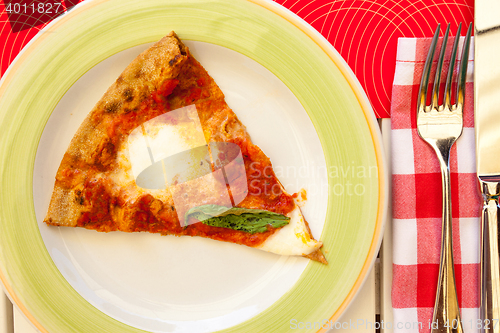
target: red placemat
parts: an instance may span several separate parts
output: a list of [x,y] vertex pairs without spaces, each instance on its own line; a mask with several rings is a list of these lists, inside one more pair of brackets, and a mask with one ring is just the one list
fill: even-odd
[[[377,118],[389,117],[390,99],[395,66],[397,37],[417,37],[432,36],[438,23],[451,23],[452,31],[456,31],[459,22],[469,23],[473,21],[474,0],[311,0],[274,0],[303,18],[324,36],[344,58],[356,75],[371,101]],[[19,52],[46,24],[82,0],[1,0],[0,5],[0,42],[2,46],[0,60],[0,74],[2,75]]]

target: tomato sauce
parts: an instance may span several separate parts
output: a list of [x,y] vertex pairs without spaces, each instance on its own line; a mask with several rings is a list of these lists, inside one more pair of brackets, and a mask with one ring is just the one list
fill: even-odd
[[268,230],[265,232],[252,234],[242,231],[219,227],[210,226],[199,222],[190,225],[183,231],[182,235],[199,236],[209,238],[221,241],[231,242],[246,245],[252,247],[260,245],[271,235],[279,229],[268,226]]
[[114,117],[112,124],[108,129],[108,136],[113,140],[115,145],[125,138],[137,127],[145,122],[169,111],[170,111],[170,107],[167,97],[173,92],[179,81],[175,79],[171,79],[165,81],[159,89],[155,91],[141,103],[139,110],[126,113]]
[[102,231],[110,231],[117,230],[116,226],[113,222],[111,214],[110,206],[116,203],[117,199],[111,197],[103,181],[95,179],[92,179],[85,182],[83,191],[82,192],[82,199],[81,203],[90,203],[90,210],[83,213],[77,221],[77,226]]

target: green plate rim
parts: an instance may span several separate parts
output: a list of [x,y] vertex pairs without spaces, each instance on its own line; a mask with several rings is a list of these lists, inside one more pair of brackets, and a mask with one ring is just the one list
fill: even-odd
[[[348,249],[358,254],[349,270],[341,257],[344,247],[334,248],[341,236],[347,237],[346,221],[337,226],[328,221],[320,238],[324,242],[329,267],[311,261],[296,285],[276,303],[254,318],[222,331],[282,331],[291,329],[290,317],[298,322],[335,321],[346,308],[362,285],[375,260],[382,237],[388,202],[388,177],[379,128],[370,104],[358,81],[343,59],[321,35],[296,15],[274,2],[262,0],[215,0],[208,3],[197,0],[142,0],[138,11],[132,0],[87,0],[49,24],[18,55],[0,82],[0,138],[0,179],[2,186],[0,193],[0,279],[10,298],[39,331],[84,332],[94,329],[134,332],[141,331],[107,316],[88,303],[72,289],[56,268],[43,244],[34,215],[32,191],[33,167],[37,144],[50,113],[67,89],[92,66],[113,54],[130,47],[156,40],[173,29],[184,39],[209,42],[233,49],[257,61],[277,75],[295,94],[310,116],[321,140],[328,166],[335,166],[332,159],[339,158],[338,166],[348,166],[352,158],[361,156],[369,162],[360,166],[377,166],[377,179],[365,179],[363,184],[375,198],[362,195],[352,198],[335,194],[333,185],[345,185],[358,178],[352,175],[329,181],[329,203],[327,220],[347,216],[350,226],[364,242]],[[33,89],[52,85],[45,76],[35,77],[34,68],[42,72],[55,74],[59,88],[51,95],[38,96]],[[118,41],[112,40],[116,28],[112,23],[130,23],[136,31],[123,37]],[[60,296],[50,292],[51,285],[56,284],[58,292],[81,311],[76,315],[66,310]],[[57,76],[58,69],[78,60],[81,64],[70,77]],[[83,45],[96,42],[110,46],[96,55],[89,53]],[[66,53],[76,49],[83,53],[68,59],[54,52],[63,40]],[[35,255],[44,265],[44,275],[32,277],[42,269],[37,263],[19,265],[19,260],[28,261]],[[174,24],[150,28],[165,13]],[[306,327],[303,331],[326,331],[330,325]],[[339,266],[343,273],[350,274],[346,282],[332,271]],[[328,102],[355,115],[330,110]],[[284,34],[291,45],[277,41],[276,33]],[[341,150],[343,141],[351,141],[355,149]],[[228,28],[248,32],[236,39],[237,32],[229,32]],[[331,92],[325,90],[326,83],[340,90]],[[87,35],[81,33],[82,26],[93,28]],[[162,4],[171,11],[156,13]],[[357,212],[343,211],[358,206],[364,207]],[[51,59],[36,57],[42,54],[53,55]],[[195,30],[200,26],[212,30],[203,32]],[[360,134],[350,138],[352,130],[359,130]],[[195,22],[194,14],[200,22],[187,26],[187,22]],[[341,284],[339,292],[332,290],[336,284]],[[370,217],[363,225],[358,219]],[[34,97],[45,97],[43,104]],[[346,100],[340,106],[339,95]],[[34,113],[35,108],[46,112]],[[25,137],[29,130],[33,137]],[[176,15],[188,21],[181,22]],[[213,16],[205,19],[201,14]],[[148,23],[144,18],[155,19]],[[339,212],[330,207],[341,208]]]

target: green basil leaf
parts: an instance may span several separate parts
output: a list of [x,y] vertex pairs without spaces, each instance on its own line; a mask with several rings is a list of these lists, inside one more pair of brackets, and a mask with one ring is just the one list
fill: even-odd
[[207,225],[232,229],[247,232],[252,234],[264,232],[268,230],[267,227],[269,225],[274,228],[279,228],[289,224],[290,218],[280,214],[264,210],[235,207],[230,208],[228,207],[216,205],[205,205],[192,208],[186,213],[186,222],[190,216],[197,219],[201,222]]

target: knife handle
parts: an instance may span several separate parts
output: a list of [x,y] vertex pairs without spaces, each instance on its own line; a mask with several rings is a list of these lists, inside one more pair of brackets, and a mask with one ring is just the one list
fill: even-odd
[[499,208],[500,182],[480,181],[481,189],[483,196],[483,205],[481,217],[481,233],[482,237],[481,242],[481,316],[482,320],[481,327],[483,332],[494,333],[500,333],[500,261],[498,224],[500,215]]

